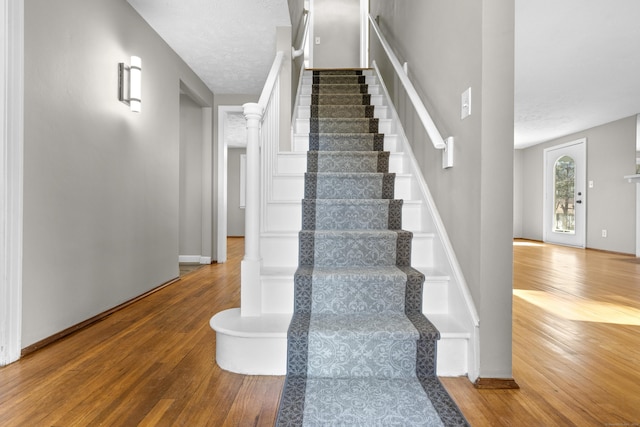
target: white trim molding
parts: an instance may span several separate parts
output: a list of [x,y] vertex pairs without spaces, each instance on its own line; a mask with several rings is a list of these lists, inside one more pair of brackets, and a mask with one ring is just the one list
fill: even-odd
[[0,47],[0,78],[2,85],[0,89],[1,109],[0,131],[1,137],[0,162],[0,291],[0,367],[19,359],[21,349],[22,299],[23,179],[23,126],[24,84],[23,80],[24,62],[24,0],[2,0],[0,15],[3,42]]
[[179,263],[203,264],[211,264],[213,260],[209,257],[198,255],[179,255]]
[[227,216],[228,196],[227,192],[228,156],[227,129],[225,129],[226,118],[227,114],[234,113],[243,113],[243,107],[239,105],[220,105],[218,108],[218,116],[217,165],[217,186],[218,190],[217,211],[217,240],[216,244],[217,250],[217,263],[225,263],[227,259]]

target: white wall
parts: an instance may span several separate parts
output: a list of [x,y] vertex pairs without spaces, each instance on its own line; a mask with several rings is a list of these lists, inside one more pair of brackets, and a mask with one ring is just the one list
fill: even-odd
[[[593,188],[587,188],[587,224],[586,247],[630,254],[635,254],[635,185],[629,184],[622,176],[635,174],[636,115],[521,150],[522,166],[518,171],[521,175],[524,198],[521,221],[522,225],[522,237],[535,240],[543,240],[543,153],[545,148],[583,138],[587,138],[587,180],[595,182]],[[607,238],[602,238],[602,229],[607,229]]]
[[[31,0],[25,3],[25,109],[23,346],[28,346],[150,290],[178,276],[180,80],[206,103],[212,105],[214,96],[186,65],[124,0],[59,0]],[[142,57],[142,112],[136,115],[117,99],[117,62],[128,62],[131,54]]]
[[180,95],[180,162],[179,171],[180,177],[179,200],[180,204],[179,217],[179,256],[184,257],[202,257],[202,246],[203,242],[202,223],[203,200],[202,196],[203,186],[203,131],[202,110],[200,106],[187,95]]
[[[354,68],[360,66],[360,0],[314,0],[312,8],[313,12],[313,32],[312,37],[313,67],[318,68]],[[315,45],[315,38],[320,37],[321,43]]]
[[513,230],[513,234],[514,238],[519,238],[523,237],[523,226],[522,222],[523,216],[523,209],[525,208],[524,177],[522,172],[523,168],[523,154],[521,150],[514,150],[514,185]]
[[[408,62],[409,75],[442,133],[455,137],[455,166],[448,170],[441,169],[441,153],[433,149],[406,96],[395,84],[393,74],[372,34],[371,58],[381,66],[386,82],[390,86],[407,134],[444,222],[466,278],[480,317],[480,377],[511,378],[511,333],[513,186],[513,124],[514,4],[507,0],[455,0],[451,1],[427,0],[371,0],[371,16],[379,15],[380,27],[402,62]],[[460,119],[460,96],[468,87],[472,87],[472,115],[464,120]]]
[[240,168],[241,155],[246,154],[246,148],[229,148],[228,153],[228,169],[227,192],[228,196],[227,217],[228,221],[227,228],[227,236],[244,236],[245,232],[245,212],[244,208],[240,208],[240,187],[241,183]]

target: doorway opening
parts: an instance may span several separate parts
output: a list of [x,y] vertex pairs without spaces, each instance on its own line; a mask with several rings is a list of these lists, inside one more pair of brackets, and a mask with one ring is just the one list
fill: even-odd
[[544,185],[543,240],[548,243],[585,248],[586,242],[586,139],[584,138],[572,142],[544,149]]
[[213,259],[213,167],[212,134],[212,109],[182,82],[180,82],[180,110],[179,171],[179,258],[177,262],[191,264],[210,264]]
[[[233,234],[244,234],[243,230],[244,222],[244,213],[242,209],[242,188],[244,184],[242,177],[242,150],[246,150],[246,122],[242,106],[234,105],[220,105],[218,109],[218,170],[217,174],[218,182],[218,200],[217,243],[217,263],[227,262],[227,237],[229,233],[229,208],[231,200],[236,211],[231,229],[236,230]],[[239,162],[238,173],[230,179],[229,175],[230,149],[232,160]],[[233,187],[239,189],[230,195],[229,186],[230,181],[237,183]]]

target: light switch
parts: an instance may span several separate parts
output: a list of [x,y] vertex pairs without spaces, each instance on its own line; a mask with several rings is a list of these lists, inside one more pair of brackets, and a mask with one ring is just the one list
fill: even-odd
[[471,89],[470,86],[467,90],[462,93],[461,98],[461,119],[465,119],[467,117],[471,115]]
[[315,37],[315,44],[318,45],[321,43],[321,38],[319,37]]

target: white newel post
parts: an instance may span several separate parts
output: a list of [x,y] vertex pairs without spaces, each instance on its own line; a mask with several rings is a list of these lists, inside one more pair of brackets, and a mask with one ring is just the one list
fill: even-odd
[[241,264],[241,316],[259,316],[261,312],[261,288],[260,277],[261,267],[260,244],[260,181],[260,125],[264,109],[258,103],[247,103],[243,105],[244,113],[247,123],[246,176],[245,232],[245,254]]

